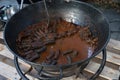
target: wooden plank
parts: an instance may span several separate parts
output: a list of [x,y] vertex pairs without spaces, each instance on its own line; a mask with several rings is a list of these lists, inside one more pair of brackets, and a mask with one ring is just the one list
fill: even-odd
[[116,54],[119,54],[120,56],[120,41],[115,40],[111,39],[110,40],[110,41],[107,46],[107,50]]
[[0,62],[0,65],[3,65],[1,66],[0,67],[0,74],[3,74],[1,75],[9,79],[14,80],[19,80],[20,78],[18,73],[17,73],[15,68],[8,65],[2,62]]
[[0,31],[0,38],[3,39],[3,31]]
[[0,44],[0,48],[1,48],[0,54],[9,58],[13,59],[15,57],[13,55],[8,49],[5,45]]
[[110,40],[107,46],[114,49],[119,50],[120,50],[120,41],[114,40],[115,39],[110,39]]
[[[106,61],[105,67],[106,66],[112,69],[117,70],[118,70],[119,66],[110,62],[108,62]],[[96,57],[91,60],[97,63],[100,64],[101,60],[100,58],[96,58]]]
[[11,59],[0,54],[0,62],[2,62],[13,67],[14,67],[14,63],[13,59]]
[[[11,80],[19,80],[20,78],[20,77],[15,68],[6,64],[2,62],[0,62],[0,65],[3,65],[1,66],[0,67],[0,74],[3,74],[1,75]],[[26,76],[31,80],[39,80],[28,75]]]
[[61,79],[62,80],[88,80],[86,78],[82,76],[81,78],[76,78],[76,76],[73,76],[69,77]]
[[[117,70],[115,70],[106,66],[105,66],[101,74],[100,73],[100,77],[107,78],[105,79],[111,80],[116,79],[117,80],[119,76],[119,71]],[[88,66],[87,66],[85,70],[88,72],[93,73],[96,71],[100,64],[99,64],[95,62],[93,62],[91,61]]]
[[[2,62],[10,66],[15,67],[14,64],[14,60],[2,55],[0,55],[0,62]],[[23,62],[19,61],[19,64],[21,68],[24,72],[28,71],[30,67],[30,65],[26,64],[22,61]],[[23,67],[24,67],[24,68],[23,69]]]
[[[109,62],[116,65],[120,66],[120,55],[112,53],[112,52],[107,51],[107,62]],[[100,54],[95,57],[101,59],[102,59],[102,54],[100,52]]]
[[[14,60],[2,55],[0,55],[0,62],[2,62],[6,64],[15,68],[14,64]],[[31,66],[27,64],[22,61],[23,62],[19,61],[19,64],[22,71],[25,72],[29,70]],[[33,72],[33,71],[32,70],[32,72]],[[31,74],[31,76],[32,76],[32,75]]]
[[[5,45],[0,45],[0,48],[4,48],[0,51],[0,55],[4,56],[13,60],[14,58],[14,56],[8,49]],[[25,66],[29,66],[28,67],[30,66],[26,63],[25,64],[23,60],[19,59],[19,62],[24,63],[24,67]]]
[[4,45],[0,44],[0,51],[4,50]]
[[9,80],[3,76],[0,75],[0,80]]
[[[12,53],[5,47],[7,46],[3,46],[4,49],[0,52],[0,61],[10,66],[14,67],[14,60],[13,62],[14,57]],[[19,60],[20,69],[21,67],[22,71],[27,72],[25,71],[29,70],[30,66],[31,65],[29,65],[23,61],[19,59],[18,62]],[[16,72],[17,72],[17,71],[16,70]]]

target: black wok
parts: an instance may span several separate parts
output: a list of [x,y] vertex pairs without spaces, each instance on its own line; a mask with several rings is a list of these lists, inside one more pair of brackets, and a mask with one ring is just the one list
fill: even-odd
[[16,49],[16,39],[18,35],[18,33],[22,31],[24,29],[30,25],[34,24],[43,20],[47,18],[46,15],[45,9],[42,1],[39,2],[28,6],[16,13],[7,23],[5,27],[4,34],[4,39],[6,43],[6,44],[9,49],[14,55],[28,63],[34,67],[38,69],[39,69],[39,67],[43,66],[46,68],[44,69],[53,70],[59,70],[59,67],[65,68],[71,66],[78,64],[84,63],[84,62],[89,60],[100,53],[106,46],[109,40],[110,36],[110,32],[109,25],[107,21],[101,12],[92,6],[86,3],[78,1],[74,1],[66,2],[63,0],[52,0],[52,2],[48,2],[48,7],[49,13],[51,18],[58,18],[60,17],[64,19],[69,22],[70,22],[72,18],[72,20],[74,24],[81,25],[81,26],[88,25],[90,26],[91,31],[95,29],[96,29],[97,33],[93,33],[93,34],[98,36],[99,39],[97,48],[95,49],[94,54],[90,57],[84,60],[70,64],[62,65],[45,65],[39,64],[32,62],[26,60],[19,55]]

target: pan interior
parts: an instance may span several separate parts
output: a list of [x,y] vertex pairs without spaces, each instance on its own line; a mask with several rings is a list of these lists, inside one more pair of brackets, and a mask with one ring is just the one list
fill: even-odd
[[[63,0],[54,0],[53,2],[49,2],[47,3],[49,15],[50,15],[50,18],[61,18],[69,22],[72,20],[73,23],[82,26],[89,25],[91,30],[95,30],[94,29],[97,31],[97,35],[99,39],[98,44],[99,44],[96,49],[95,52],[96,53],[104,47],[108,40],[109,36],[109,27],[107,22],[103,15],[97,10],[96,9],[92,7],[87,4],[81,2],[75,1],[66,2]],[[5,28],[4,37],[7,44],[11,51],[17,55],[16,44],[16,39],[18,35],[19,31],[20,32],[28,26],[39,22],[45,19],[47,19],[45,10],[42,0],[41,2],[34,4],[31,5],[23,9],[14,15],[8,22]],[[96,34],[95,32],[94,34]]]

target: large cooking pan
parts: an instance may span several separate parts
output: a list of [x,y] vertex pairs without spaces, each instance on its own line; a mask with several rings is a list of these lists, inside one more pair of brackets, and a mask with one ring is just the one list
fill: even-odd
[[9,49],[14,55],[28,63],[38,69],[42,66],[47,67],[44,69],[54,69],[58,70],[60,68],[58,67],[63,67],[63,68],[75,65],[79,63],[80,64],[84,62],[89,60],[100,53],[106,46],[109,40],[110,34],[109,25],[107,21],[101,12],[92,6],[86,3],[78,1],[74,1],[66,2],[63,0],[52,0],[52,2],[48,2],[47,4],[49,12],[49,14],[51,18],[58,17],[58,18],[60,17],[66,20],[67,21],[71,21],[72,18],[73,23],[79,25],[83,26],[85,25],[89,25],[91,30],[91,31],[95,29],[96,29],[97,33],[93,33],[93,34],[98,36],[99,39],[97,48],[95,49],[94,54],[90,57],[84,60],[70,64],[62,65],[45,65],[39,64],[32,62],[26,60],[19,55],[16,49],[16,39],[18,35],[19,31],[20,32],[28,26],[41,21],[42,20],[47,19],[45,9],[43,3],[43,1],[41,1],[37,3],[30,5],[21,10],[17,13],[7,22],[4,32],[4,37],[6,44]]

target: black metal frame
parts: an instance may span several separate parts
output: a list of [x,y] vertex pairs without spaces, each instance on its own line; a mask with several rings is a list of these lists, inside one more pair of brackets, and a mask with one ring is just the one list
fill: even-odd
[[[87,80],[94,80],[99,76],[103,69],[105,65],[106,61],[106,49],[103,49],[102,52],[103,56],[102,54],[102,60],[99,68],[93,76],[92,76]],[[29,80],[22,71],[19,66],[18,59],[18,57],[14,56],[14,62],[16,69],[18,73],[21,77],[23,80]],[[57,77],[53,78],[41,77],[42,76],[38,77],[43,80],[57,80],[62,78],[62,73],[63,75],[62,70],[60,67],[60,76],[56,78]],[[88,65],[84,65],[83,68],[84,68]],[[42,71],[42,67],[41,70],[39,73],[43,72]],[[81,70],[80,71],[81,73]]]

